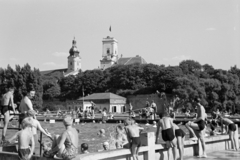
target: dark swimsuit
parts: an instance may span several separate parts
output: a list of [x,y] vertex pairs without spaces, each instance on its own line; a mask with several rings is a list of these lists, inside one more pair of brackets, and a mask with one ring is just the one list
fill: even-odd
[[173,130],[172,128],[169,128],[165,130],[162,130],[162,139],[165,141],[172,141],[174,139],[174,135]]
[[202,131],[205,127],[206,124],[204,120],[201,119],[200,121],[194,123],[198,124],[199,130]]
[[19,149],[18,151],[18,155],[20,160],[29,160],[28,157],[30,153],[30,149],[28,148],[26,149]]
[[232,123],[228,125],[229,131],[231,131],[235,132],[236,131],[236,127],[235,123]]
[[141,145],[141,138],[139,137],[131,137],[131,145],[134,144],[138,146],[136,147],[140,147]]
[[178,137],[183,137],[181,138],[185,137],[185,133],[182,129],[178,128],[180,129],[176,129],[175,132],[175,136]]
[[7,105],[2,105],[1,108],[1,114],[3,115],[9,110],[9,106]]

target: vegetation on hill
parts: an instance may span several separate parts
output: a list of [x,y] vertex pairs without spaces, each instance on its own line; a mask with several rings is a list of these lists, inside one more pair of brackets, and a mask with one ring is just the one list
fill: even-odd
[[[37,101],[41,102],[42,97],[44,100],[61,99],[59,100],[74,99],[94,93],[101,92],[112,92],[123,96],[139,94],[149,94],[156,93],[156,91],[163,92],[167,94],[177,95],[179,99],[176,104],[177,107],[185,106],[186,107],[191,107],[191,103],[194,98],[199,97],[203,100],[201,101],[208,111],[217,108],[224,110],[230,110],[234,112],[240,112],[240,70],[236,66],[231,68],[230,70],[215,69],[209,64],[202,65],[198,62],[191,60],[185,60],[180,63],[179,66],[169,66],[150,64],[117,65],[103,71],[98,69],[81,72],[76,76],[63,77],[61,73],[56,73],[53,75],[49,75],[40,77],[39,71],[35,69],[32,71],[29,65],[26,65],[22,68],[17,65],[15,71],[9,66],[5,69],[0,69],[0,81],[1,85],[5,85],[6,82],[11,83],[16,86],[17,91],[15,96],[17,101],[21,98],[23,92],[27,85],[31,83],[38,88],[37,93],[38,91]],[[1,94],[3,93],[3,89],[1,86]],[[42,103],[38,103],[39,106]]]

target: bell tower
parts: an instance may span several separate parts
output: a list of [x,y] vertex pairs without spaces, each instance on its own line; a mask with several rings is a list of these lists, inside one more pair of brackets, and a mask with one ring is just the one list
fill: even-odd
[[101,69],[105,69],[110,67],[117,62],[118,58],[118,44],[117,40],[112,37],[107,36],[106,38],[103,38],[102,43],[103,44],[102,51],[102,60],[100,60],[100,67]]
[[78,49],[77,50],[76,41],[74,37],[74,40],[72,42],[72,46],[70,50],[69,49],[68,64],[68,72],[67,70],[68,74],[70,72],[79,71],[81,68],[81,58],[79,53],[80,53]]

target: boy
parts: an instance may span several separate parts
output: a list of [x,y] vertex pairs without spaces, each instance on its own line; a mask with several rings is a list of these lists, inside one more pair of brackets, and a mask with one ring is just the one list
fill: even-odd
[[237,152],[238,150],[237,145],[238,141],[239,140],[235,138],[236,136],[234,135],[239,133],[236,133],[236,126],[234,122],[227,118],[225,118],[220,115],[219,114],[219,119],[221,123],[221,127],[223,132],[223,124],[225,125],[226,129],[226,133],[229,133],[229,135],[231,142],[233,146],[233,150],[234,148]]
[[82,154],[88,154],[89,153],[88,150],[88,144],[86,143],[82,143],[81,146],[81,150]]
[[145,128],[140,127],[134,123],[134,120],[130,118],[127,118],[125,121],[125,127],[126,125],[125,129],[127,136],[128,141],[129,141],[131,153],[133,158],[133,160],[138,160],[138,152],[141,145],[140,132],[141,134],[141,131]]
[[[8,140],[8,144],[17,138],[18,138],[18,155],[20,159],[21,160],[29,160],[32,156],[34,151],[35,145],[33,134],[31,130],[32,125],[32,121],[30,119],[26,118],[22,121],[22,125],[23,129],[22,130],[17,132],[13,137]],[[31,149],[30,149],[29,145],[31,141]]]
[[168,149],[168,159],[170,159],[170,147],[174,148],[173,149],[173,156],[174,160],[176,160],[176,151],[177,153],[176,145],[177,141],[176,143],[175,132],[175,128],[171,118],[167,116],[169,115],[168,114],[165,110],[165,113],[159,115],[160,119],[157,126],[156,137],[155,143],[157,143],[158,138],[159,134],[159,130],[162,129],[162,139],[166,142],[166,146]]

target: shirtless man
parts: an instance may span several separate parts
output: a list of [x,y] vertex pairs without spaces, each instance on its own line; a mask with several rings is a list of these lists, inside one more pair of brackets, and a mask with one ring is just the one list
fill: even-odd
[[168,159],[170,159],[170,149],[172,146],[173,150],[173,159],[176,160],[176,154],[177,150],[176,146],[177,143],[175,135],[175,128],[172,119],[169,117],[167,112],[163,113],[165,114],[161,114],[159,115],[160,119],[157,126],[156,134],[156,138],[155,143],[159,142],[158,141],[159,133],[160,128],[162,131],[162,138],[166,143],[166,145],[168,149]]
[[34,96],[35,94],[35,90],[32,88],[31,87],[28,91],[27,95],[22,98],[19,108],[19,110],[21,114],[19,116],[19,123],[21,123],[21,122],[27,115],[27,111],[29,110],[33,110],[33,105],[31,101],[31,100]]
[[223,125],[225,125],[226,129],[226,133],[229,133],[229,136],[234,150],[235,149],[237,152],[238,150],[237,146],[238,140],[238,138],[237,140],[235,134],[239,134],[237,133],[236,132],[236,126],[234,122],[227,118],[225,118],[220,115],[218,115],[219,119],[220,123],[221,121],[222,132],[223,130]]
[[[198,98],[196,98],[195,101],[197,104],[197,117],[194,121],[190,122],[190,121],[185,125],[186,127],[193,136],[191,139],[194,140],[198,140],[198,138],[201,142],[202,147],[203,155],[200,155],[197,157],[201,157],[205,158],[207,157],[205,143],[205,134],[206,124],[205,120],[207,115],[205,111],[205,109],[200,103],[201,100]],[[195,133],[195,131],[197,133],[197,137]],[[200,152],[200,147],[199,150]]]
[[[17,138],[18,138],[18,155],[20,160],[30,160],[33,154],[35,146],[35,144],[33,136],[31,129],[31,123],[32,123],[30,119],[27,118],[22,121],[22,123],[23,129],[15,134],[12,138],[11,138],[6,142],[10,143]],[[31,142],[31,150],[29,146],[29,145]]]
[[14,88],[12,87],[11,87],[7,90],[9,91],[2,96],[1,105],[1,113],[4,117],[4,124],[2,132],[2,142],[6,141],[5,140],[5,138],[7,130],[8,124],[12,117],[13,119],[13,116],[10,116],[10,108],[12,108],[14,113],[15,113],[15,105],[13,99]]

